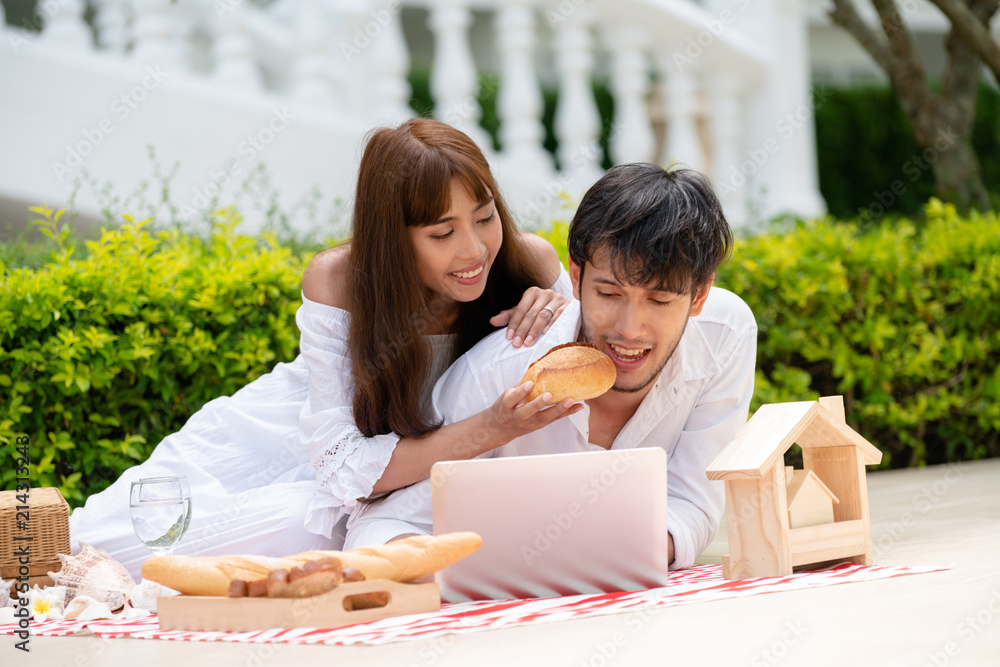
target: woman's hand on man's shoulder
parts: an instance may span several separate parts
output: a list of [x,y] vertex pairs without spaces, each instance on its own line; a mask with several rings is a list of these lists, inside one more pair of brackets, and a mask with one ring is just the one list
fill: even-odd
[[306,269],[303,277],[302,292],[307,299],[327,305],[347,310],[348,303],[347,282],[349,267],[350,248],[348,244],[343,244],[319,252],[310,262]]

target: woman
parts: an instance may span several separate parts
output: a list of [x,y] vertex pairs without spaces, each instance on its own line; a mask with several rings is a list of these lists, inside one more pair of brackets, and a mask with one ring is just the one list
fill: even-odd
[[[419,119],[373,133],[360,163],[351,244],[322,252],[308,266],[303,281],[303,304],[295,317],[301,333],[301,355],[235,393],[206,404],[179,432],[164,439],[146,462],[127,471],[107,490],[91,498],[71,516],[71,539],[107,549],[135,575],[148,553],[132,533],[126,513],[129,483],[141,477],[185,473],[192,488],[193,519],[177,554],[253,553],[279,555],[314,549],[337,549],[343,541],[343,517],[359,500],[421,480],[438,459],[470,458],[579,409],[569,402],[541,412],[546,396],[522,405],[530,384],[507,391],[488,411],[442,429],[428,408],[430,388],[451,362],[495,327],[506,325],[514,344],[530,344],[564,308],[572,289],[552,247],[537,237],[516,232],[482,152],[465,134],[435,121]],[[489,439],[472,438],[488,419],[491,426]]]

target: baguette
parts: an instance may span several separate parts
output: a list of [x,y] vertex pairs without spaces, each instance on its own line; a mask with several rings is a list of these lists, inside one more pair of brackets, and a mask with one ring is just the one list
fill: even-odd
[[231,592],[234,580],[245,582],[246,595],[260,594],[257,582],[264,582],[271,571],[278,569],[292,569],[302,566],[301,561],[260,556],[231,556],[199,557],[179,556],[155,556],[146,560],[141,569],[143,577],[189,595],[229,596]]
[[554,347],[550,351],[530,365],[520,382],[533,381],[534,385],[530,393],[526,396],[525,401],[531,401],[548,391],[552,395],[551,404],[559,403],[569,398],[579,401],[595,398],[603,394],[613,386],[617,376],[617,370],[612,360],[592,343],[569,343]]
[[347,566],[355,567],[363,573],[366,579],[387,579],[403,583],[410,582],[433,573],[475,552],[483,544],[479,534],[468,532],[456,532],[435,536],[417,535],[394,541],[384,545],[358,548],[343,552],[331,551],[317,551],[305,552],[288,558],[294,559],[306,559],[328,556],[336,557]]
[[429,575],[474,552],[481,546],[482,540],[477,534],[465,532],[433,536],[414,536],[380,546],[359,548],[348,551],[311,551],[283,558],[256,556],[220,556],[210,557],[178,556],[161,556],[148,558],[142,566],[142,577],[189,595],[248,597],[304,597],[323,593],[339,585],[346,577],[350,581],[381,579],[408,582]]

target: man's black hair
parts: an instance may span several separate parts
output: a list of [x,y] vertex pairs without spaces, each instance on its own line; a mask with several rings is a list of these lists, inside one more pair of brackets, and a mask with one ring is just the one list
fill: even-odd
[[685,168],[667,170],[651,163],[635,163],[613,167],[587,191],[571,223],[568,239],[569,257],[581,267],[597,258],[610,262],[611,270],[616,279],[628,284],[680,294],[695,293],[710,280],[716,269],[732,250],[733,235],[709,180],[699,172]]

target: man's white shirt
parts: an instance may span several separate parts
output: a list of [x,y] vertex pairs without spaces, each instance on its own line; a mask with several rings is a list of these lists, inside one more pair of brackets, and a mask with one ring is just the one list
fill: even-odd
[[[666,450],[668,459],[668,529],[673,537],[675,553],[671,569],[689,568],[714,537],[724,510],[724,488],[722,482],[708,480],[704,471],[746,422],[754,381],[757,327],[751,311],[741,299],[725,289],[712,287],[701,314],[690,319],[676,349],[636,411],[615,439],[610,449],[656,446]],[[433,392],[433,404],[438,418],[450,425],[491,407],[504,391],[519,384],[528,366],[555,346],[577,340],[581,322],[579,301],[573,301],[535,346],[513,348],[502,329],[484,339],[463,356],[440,378]],[[395,492],[380,502],[359,506],[349,519],[346,548],[385,543],[402,533],[432,533],[431,481],[425,480]],[[584,409],[485,454],[481,458],[577,452],[601,449],[589,442],[589,407],[584,404]]]

